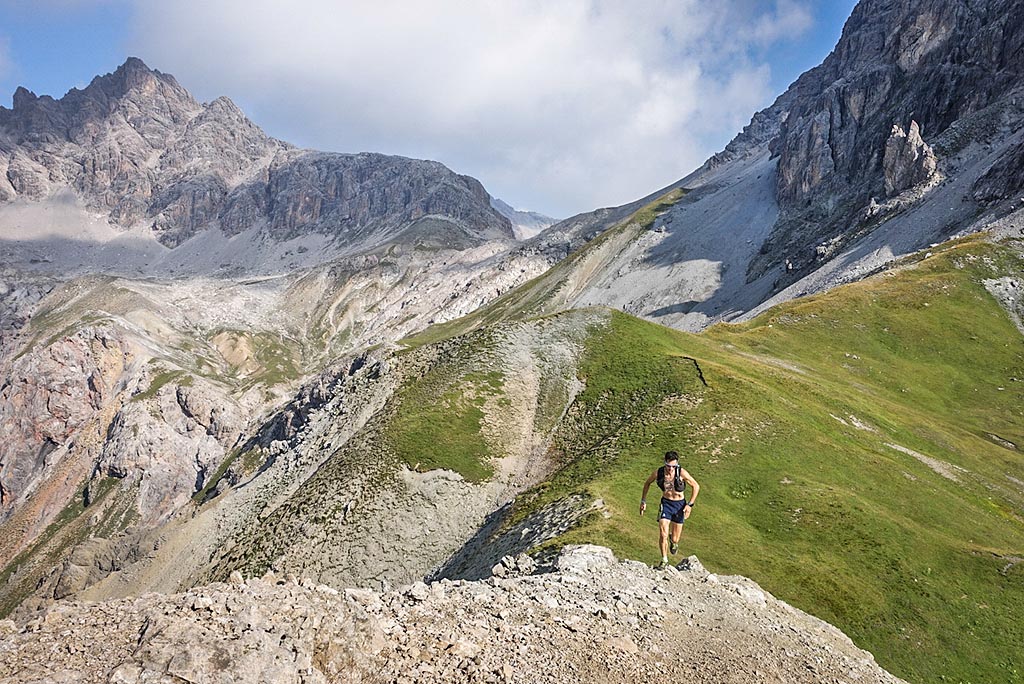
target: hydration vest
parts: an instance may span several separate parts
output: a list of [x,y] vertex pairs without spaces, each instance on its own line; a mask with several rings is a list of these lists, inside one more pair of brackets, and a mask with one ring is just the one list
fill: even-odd
[[[675,465],[675,474],[672,483],[673,490],[679,493],[684,493],[685,487],[685,482],[681,477],[681,466]],[[657,470],[657,485],[663,492],[665,489],[667,469],[672,466],[664,465]]]

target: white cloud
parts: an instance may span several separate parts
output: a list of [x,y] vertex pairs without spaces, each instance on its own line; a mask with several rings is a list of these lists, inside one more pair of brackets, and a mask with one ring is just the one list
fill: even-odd
[[138,1],[132,46],[152,67],[171,72],[204,99],[227,93],[274,134],[318,148],[351,151],[370,150],[436,159],[482,180],[493,193],[514,203],[561,215],[632,200],[674,180],[696,167],[770,98],[768,67],[751,61],[750,52],[805,31],[811,22],[806,8],[794,0],[639,0],[628,3],[606,0],[464,0],[343,2],[331,0],[181,0],[172,4]]
[[760,45],[767,45],[780,40],[801,35],[813,25],[813,16],[807,7],[793,0],[778,0],[775,10],[762,15],[754,22],[751,37]]

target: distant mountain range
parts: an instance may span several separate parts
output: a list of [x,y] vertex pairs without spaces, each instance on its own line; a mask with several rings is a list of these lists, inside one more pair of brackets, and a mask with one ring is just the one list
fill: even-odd
[[[31,237],[56,233],[84,242],[117,242],[145,265],[159,256],[174,261],[153,243],[172,249],[191,241],[218,252],[220,260],[250,269],[280,269],[280,243],[315,251],[319,259],[367,251],[402,239],[435,241],[461,247],[514,238],[511,222],[490,206],[490,196],[476,179],[454,173],[439,163],[375,154],[340,154],[298,149],[266,135],[225,96],[202,105],[171,76],[148,68],[142,61],[131,57],[113,73],[97,77],[83,90],[73,89],[58,100],[18,88],[12,109],[0,108],[0,211],[0,223],[8,236]],[[40,222],[39,205],[53,206],[63,225],[36,232],[19,224]],[[239,256],[252,250],[222,243],[244,232],[247,243],[269,242],[255,263]],[[91,235],[80,230],[90,213],[108,219],[113,231],[94,227]],[[96,268],[126,272],[131,258]],[[68,204],[79,204],[82,211],[74,213]]]
[[516,209],[499,199],[494,198],[491,202],[492,207],[511,221],[517,238],[522,239],[528,239],[533,237],[558,221],[537,212]]

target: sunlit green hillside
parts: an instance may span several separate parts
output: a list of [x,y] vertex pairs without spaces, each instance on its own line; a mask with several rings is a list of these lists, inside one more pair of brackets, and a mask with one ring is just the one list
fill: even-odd
[[[609,325],[592,326],[579,372],[586,385],[568,422],[556,430],[552,450],[562,467],[553,478],[519,499],[512,519],[581,489],[606,501],[612,517],[594,516],[558,541],[604,543],[623,556],[656,562],[656,522],[637,513],[641,484],[668,448],[678,449],[703,488],[680,553],[695,553],[714,571],[749,575],[778,596],[840,627],[887,668],[911,681],[1024,682],[1024,561],[1024,441],[1024,337],[984,286],[985,279],[1024,273],[1017,250],[971,240],[948,245],[893,272],[780,306],[746,325],[719,325],[699,335],[685,334],[615,312]],[[445,439],[479,443],[474,421],[453,419]],[[486,453],[456,448],[459,460],[446,465],[467,471],[466,453]]]

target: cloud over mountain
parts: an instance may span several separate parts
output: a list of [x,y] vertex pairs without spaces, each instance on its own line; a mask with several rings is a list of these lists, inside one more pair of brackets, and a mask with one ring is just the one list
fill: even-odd
[[326,0],[301,0],[288,4],[234,0],[184,0],[179,3],[138,3],[129,49],[192,85],[205,98],[229,92],[274,134],[311,146],[348,151],[371,150],[437,159],[483,179],[499,196],[557,215],[630,200],[695,168],[770,97],[769,68],[757,55],[769,45],[805,32],[813,22],[806,4],[790,0],[730,0],[723,2],[644,0],[643,5],[577,0],[550,2],[407,2],[337,3]]

